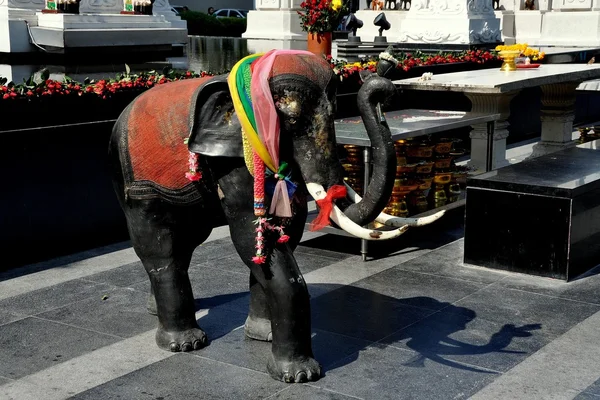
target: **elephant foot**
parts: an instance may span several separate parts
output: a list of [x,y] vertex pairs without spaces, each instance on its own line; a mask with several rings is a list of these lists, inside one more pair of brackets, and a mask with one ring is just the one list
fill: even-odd
[[159,327],[156,334],[156,343],[161,349],[173,352],[177,352],[181,351],[186,352],[203,348],[208,344],[208,338],[204,331],[197,327],[180,331],[167,331]]
[[245,335],[250,338],[255,340],[264,341],[272,341],[272,336],[271,321],[263,318],[252,318],[248,316],[245,323],[244,327]]
[[277,359],[272,355],[268,363],[267,368],[268,372],[274,379],[286,382],[287,383],[300,383],[312,381],[317,381],[321,375],[321,365],[316,360],[311,357],[301,357],[290,360],[288,359]]
[[150,294],[148,297],[146,307],[148,313],[155,316],[158,314],[157,311],[157,306],[156,301],[154,295]]

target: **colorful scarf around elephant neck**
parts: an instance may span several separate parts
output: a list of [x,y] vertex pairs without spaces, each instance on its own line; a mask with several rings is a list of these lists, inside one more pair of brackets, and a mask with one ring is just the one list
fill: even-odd
[[265,168],[260,168],[256,171],[257,163],[261,162],[269,168],[277,182],[274,189],[272,201],[269,213],[281,217],[291,217],[290,195],[296,187],[285,175],[286,163],[279,161],[279,121],[269,84],[269,79],[275,60],[279,55],[298,54],[313,54],[306,51],[290,50],[273,50],[265,54],[260,53],[247,56],[238,62],[233,68],[228,79],[228,83],[232,97],[235,110],[242,127],[244,138],[249,143],[253,153],[253,167],[250,171],[254,173],[255,181],[255,214],[264,216],[264,183],[258,188],[256,184],[262,180],[262,173],[256,173]]
[[287,50],[273,50],[265,54],[260,53],[247,56],[238,62],[232,69],[228,78],[228,83],[235,111],[242,127],[242,136],[244,144],[244,156],[248,169],[254,176],[254,213],[258,218],[255,222],[257,226],[256,231],[256,254],[253,261],[259,265],[266,261],[263,242],[263,234],[265,230],[271,230],[279,233],[278,243],[285,243],[289,238],[284,232],[282,226],[277,226],[270,224],[265,216],[266,212],[264,202],[266,165],[277,181],[274,188],[269,214],[281,217],[292,217],[290,197],[296,187],[285,174],[287,164],[279,160],[279,135],[280,131],[279,122],[268,80],[277,56],[285,54],[313,54],[305,51]]

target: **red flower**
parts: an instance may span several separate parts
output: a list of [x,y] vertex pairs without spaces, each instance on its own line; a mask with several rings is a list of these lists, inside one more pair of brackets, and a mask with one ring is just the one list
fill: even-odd
[[266,260],[266,257],[263,255],[259,255],[261,256],[254,256],[252,259],[253,262],[257,264],[264,264]]
[[4,94],[3,96],[3,100],[4,98],[5,100],[9,98],[11,96],[8,94]]
[[289,236],[284,234],[285,235],[282,235],[278,238],[277,243],[286,243],[288,242],[290,238]]

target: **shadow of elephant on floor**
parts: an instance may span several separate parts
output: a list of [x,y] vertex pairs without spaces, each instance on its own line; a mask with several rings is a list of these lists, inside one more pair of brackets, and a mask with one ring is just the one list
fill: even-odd
[[[372,346],[380,347],[389,346],[415,353],[409,360],[400,363],[399,368],[425,368],[428,361],[459,369],[481,373],[497,373],[496,363],[515,365],[544,344],[534,336],[534,331],[542,328],[540,324],[518,326],[509,323],[502,325],[477,318],[475,311],[425,296],[402,298],[389,297],[368,289],[352,286],[313,284],[308,286],[311,293],[323,293],[311,300],[312,320],[312,342],[314,355],[323,367],[323,378],[329,372],[359,360],[360,352]],[[218,306],[209,309],[208,314],[199,319],[200,326],[207,331],[210,341],[207,349],[199,350],[198,354],[236,365],[264,372],[271,345],[267,342],[258,342],[244,337],[243,326],[246,316],[238,307],[228,307],[228,303],[220,302]],[[247,301],[247,292],[223,296],[220,300]],[[533,342],[513,344],[514,339],[531,337]],[[197,299],[198,304],[207,304],[205,299]]]

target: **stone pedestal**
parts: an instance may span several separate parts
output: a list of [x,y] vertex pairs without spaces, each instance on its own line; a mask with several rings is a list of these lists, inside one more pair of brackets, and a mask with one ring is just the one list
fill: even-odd
[[40,11],[45,8],[45,0],[0,0],[0,53],[24,53],[37,51],[34,44],[60,49],[93,47],[165,45],[163,46],[182,45],[187,44],[187,24],[172,12],[168,0],[156,0],[153,8],[154,16],[131,15],[120,15],[123,5],[123,0],[82,0],[80,7],[80,14],[44,14]]
[[575,111],[576,92],[579,82],[566,83],[549,85],[542,85],[541,107],[541,141],[534,145],[532,155],[528,158],[533,158],[574,146],[576,142],[572,141],[573,123]]
[[597,172],[600,167],[600,151],[585,145],[572,148],[512,165],[468,179],[466,197],[464,262],[468,264],[566,280],[571,280],[600,263],[600,183]]
[[496,43],[501,41],[500,19],[496,16],[492,7],[492,0],[413,0],[411,7],[403,23],[400,41],[408,43],[431,43],[465,45],[491,43]]
[[32,35],[39,45],[65,49],[97,47],[162,45],[187,44],[187,29],[173,28],[170,22],[165,17],[156,15],[152,16],[136,15],[104,14],[85,14],[81,15],[65,14],[44,14],[40,12],[38,16],[38,26],[31,29]]
[[[466,94],[472,104],[471,112],[484,113],[496,113],[500,114],[500,118],[496,121],[493,139],[492,169],[500,168],[509,164],[506,158],[506,139],[509,135],[508,129],[509,125],[508,118],[510,114],[510,103],[514,97],[518,94],[518,91],[511,91],[499,96],[496,94],[470,93]],[[471,142],[471,159],[468,166],[474,167],[477,171],[485,171],[486,166],[487,142],[488,138],[487,133],[487,124],[474,125],[470,134]]]
[[247,18],[247,27],[246,32],[242,34],[242,38],[255,39],[294,40],[307,41],[307,33],[302,31],[300,18],[297,12],[302,0],[256,0],[256,10],[249,11]]

